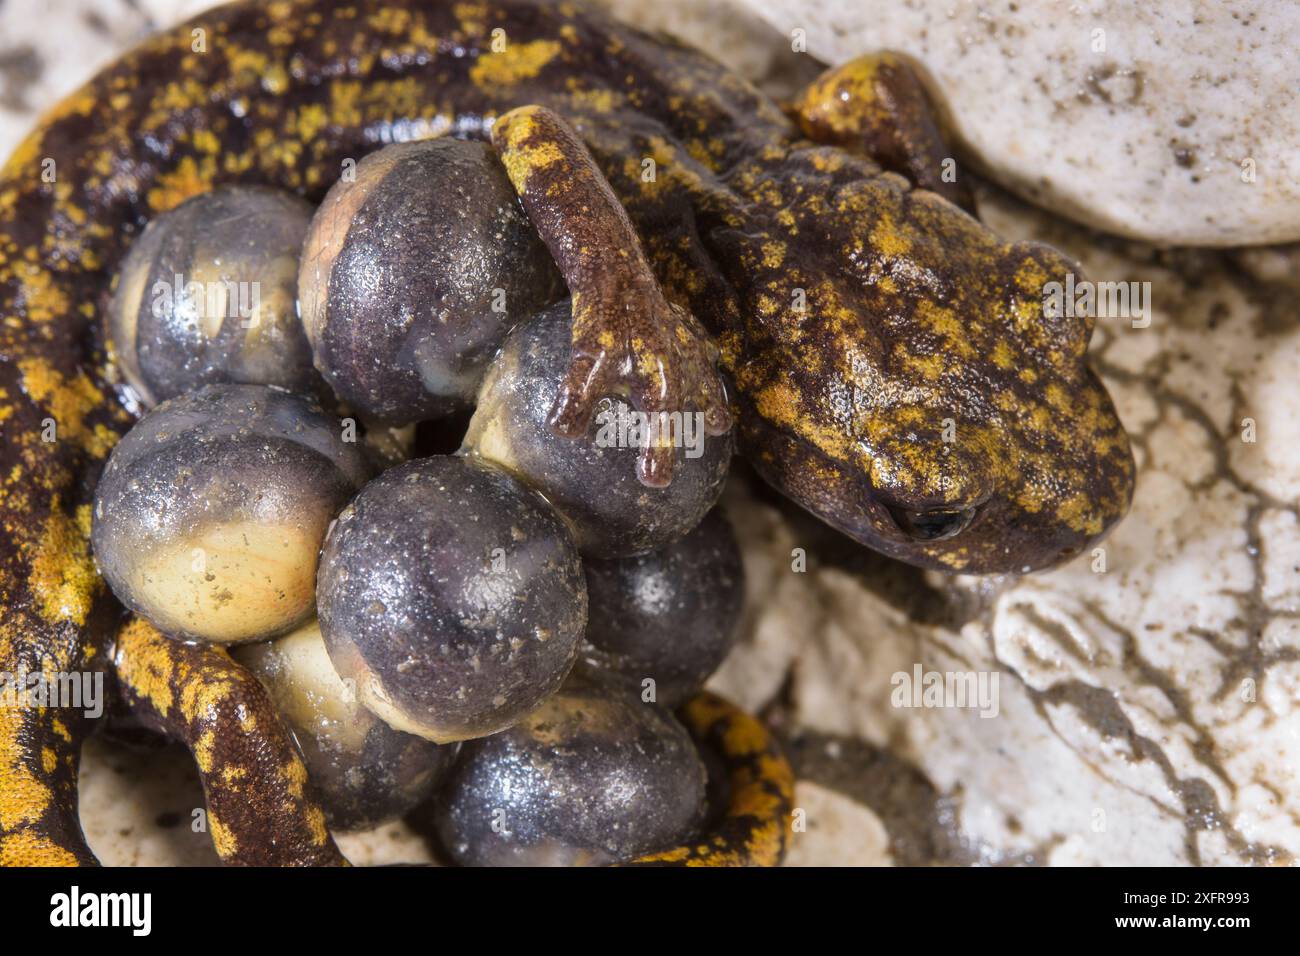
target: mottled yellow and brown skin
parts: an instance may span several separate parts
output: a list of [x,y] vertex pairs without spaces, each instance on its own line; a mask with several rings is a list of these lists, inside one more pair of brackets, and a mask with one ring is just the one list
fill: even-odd
[[205,792],[207,827],[219,856],[226,864],[262,866],[326,866],[346,863],[327,830],[324,812],[310,790],[307,768],[258,678],[233,661],[225,649],[216,645],[179,642],[164,636],[142,619],[133,619],[119,631],[112,660],[123,702],[142,725],[184,743],[193,754]]
[[974,216],[975,208],[967,179],[957,175],[955,158],[947,148],[936,117],[914,67],[896,52],[883,51],[863,56],[823,74],[799,94],[792,111],[802,131],[812,140],[866,153],[886,170],[901,174],[918,187],[933,191]]
[[[485,137],[493,119],[520,107],[542,107],[574,129],[623,208],[672,314],[688,313],[715,338],[745,453],[768,480],[818,515],[874,548],[915,564],[975,573],[1051,565],[1104,533],[1125,512],[1134,471],[1125,433],[1085,358],[1090,323],[1042,318],[1042,284],[1072,267],[1047,247],[1004,243],[949,202],[880,170],[840,115],[834,145],[816,145],[772,102],[701,54],[649,37],[568,3],[277,0],[229,5],[156,37],[111,66],[49,114],[0,171],[0,647],[0,671],[109,669],[115,610],[96,573],[86,544],[92,485],[115,438],[132,420],[99,327],[126,246],[152,217],[219,183],[260,183],[319,200],[349,160],[394,140],[444,133]],[[75,764],[86,726],[58,710],[0,710],[0,862],[92,862],[76,821]],[[899,530],[895,512],[971,509],[969,526],[945,540],[919,540]],[[662,330],[623,347],[624,387],[655,380],[645,369],[662,360]],[[709,394],[684,321],[667,338],[682,347],[678,395]],[[698,862],[775,858],[727,842],[685,854]],[[585,214],[560,192],[539,196],[529,215]],[[513,171],[527,199],[528,161]],[[246,839],[276,839],[267,826]]]

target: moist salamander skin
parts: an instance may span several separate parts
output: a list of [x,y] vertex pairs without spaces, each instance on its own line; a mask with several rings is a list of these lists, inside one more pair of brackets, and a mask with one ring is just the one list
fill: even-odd
[[[1086,362],[1091,319],[1042,316],[1043,285],[1079,269],[1046,246],[1004,242],[957,206],[877,164],[862,121],[886,115],[860,63],[835,71],[801,98],[802,123],[705,55],[568,2],[250,1],[227,5],[145,41],[51,111],[0,171],[0,362],[0,516],[1,670],[124,671],[136,655],[180,655],[176,641],[113,641],[115,611],[87,547],[94,485],[113,443],[139,412],[122,394],[99,332],[126,249],[148,222],[192,196],[235,182],[288,190],[317,204],[351,163],[388,142],[447,131],[464,138],[497,138],[490,121],[532,106],[553,112],[574,128],[632,227],[670,311],[689,312],[717,345],[742,452],[762,476],[813,513],[871,547],[918,566],[975,573],[1016,572],[1053,565],[1093,544],[1125,513],[1135,475],[1129,443],[1106,391]],[[90,863],[75,811],[78,752],[89,721],[37,707],[0,712],[0,862]],[[543,169],[534,108],[501,135],[519,177],[553,236],[575,228],[572,155]],[[325,830],[298,814],[295,840],[276,833],[275,803],[264,812],[232,815],[218,850],[229,860],[338,860]],[[728,825],[726,845],[665,855],[665,862],[774,861],[785,841],[779,823],[755,815]],[[788,766],[755,760],[774,797],[763,806],[788,806]],[[225,670],[217,655],[199,667],[166,666],[178,691]],[[568,270],[600,305],[605,262]],[[633,317],[613,343],[665,342]],[[226,792],[222,765],[201,767],[211,806]],[[287,753],[269,723],[247,753]],[[740,718],[724,708],[701,704],[701,718],[729,728]],[[676,366],[699,378],[699,355],[682,353]],[[674,339],[691,353],[693,326],[680,321]],[[619,360],[664,357],[624,351]],[[664,368],[649,360],[619,367]],[[834,145],[817,127],[835,126]],[[606,216],[588,231],[607,234]]]

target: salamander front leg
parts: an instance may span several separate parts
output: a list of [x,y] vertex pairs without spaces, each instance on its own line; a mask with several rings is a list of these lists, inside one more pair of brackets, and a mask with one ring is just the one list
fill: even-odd
[[[529,217],[567,281],[573,308],[571,362],[567,378],[552,408],[551,421],[564,435],[585,435],[601,398],[620,396],[646,416],[689,411],[703,412],[706,434],[723,435],[732,424],[724,386],[716,367],[718,352],[700,324],[686,309],[665,299],[628,216],[576,132],[555,113],[543,107],[530,106],[513,109],[496,120],[491,138]],[[638,462],[638,475],[643,484],[661,487],[671,483],[674,453],[667,428],[658,441],[645,449]]]

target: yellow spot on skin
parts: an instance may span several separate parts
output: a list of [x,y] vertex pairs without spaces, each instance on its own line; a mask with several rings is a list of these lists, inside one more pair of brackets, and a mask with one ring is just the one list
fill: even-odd
[[564,161],[564,154],[558,144],[542,138],[535,119],[537,109],[530,107],[522,107],[506,114],[498,120],[493,139],[499,140],[499,154],[512,184],[519,194],[525,193],[532,173]]
[[912,374],[929,382],[937,381],[943,372],[943,358],[938,354],[930,353],[915,354],[901,344],[898,347],[899,356]]
[[410,26],[410,11],[399,8],[381,8],[369,16],[367,21],[376,31],[388,34],[392,36],[399,36],[407,33]]
[[1059,412],[1066,413],[1070,411],[1072,403],[1069,395],[1063,387],[1056,383],[1052,383],[1047,388],[1044,393],[1047,400],[1050,405]]
[[79,865],[77,858],[69,851],[50,840],[29,831],[21,831],[0,838],[0,867],[25,866],[54,867],[54,866],[75,867]]
[[873,249],[881,255],[890,258],[898,258],[908,256],[913,248],[910,239],[895,226],[892,216],[882,212],[871,233],[870,239]]
[[0,172],[0,178],[9,182],[39,175],[39,166],[44,135],[38,130],[22,140]]
[[324,107],[319,104],[309,104],[301,109],[297,115],[297,135],[303,139],[309,141],[314,139],[320,131],[328,125],[328,118]]
[[1060,503],[1056,510],[1057,518],[1071,528],[1087,534],[1099,534],[1103,527],[1103,523],[1099,515],[1095,514],[1088,497],[1080,493],[1075,493]]
[[288,795],[296,800],[301,800],[304,795],[308,777],[305,764],[295,757],[281,769]]
[[324,846],[330,841],[330,836],[322,809],[318,806],[311,804],[306,807],[305,814],[306,823],[313,842],[318,846]]
[[335,122],[344,126],[360,126],[362,115],[358,102],[362,93],[361,85],[357,82],[339,80],[330,85],[330,106],[329,113]]
[[690,847],[686,846],[682,846],[677,848],[652,855],[646,859],[654,862],[671,863],[681,863],[689,859],[691,852]]
[[624,98],[622,94],[610,89],[595,89],[582,87],[577,79],[573,78],[568,83],[570,98],[575,107],[597,113],[607,114],[612,112],[623,104]]
[[1048,500],[1042,489],[1035,485],[1031,484],[1020,490],[1016,497],[1016,503],[1028,513],[1035,514],[1040,512]]
[[65,622],[83,626],[102,583],[89,552],[89,505],[79,507],[75,521],[63,512],[56,497],[31,561],[30,585],[38,602],[41,616],[52,624]]
[[969,562],[969,557],[962,548],[956,551],[944,552],[936,555],[937,560],[949,567],[955,570],[960,570],[966,566]]
[[41,323],[48,322],[65,315],[69,312],[71,304],[61,288],[54,283],[51,273],[35,265],[28,264],[17,267],[14,271],[19,283],[16,306],[25,312],[32,321]]
[[466,3],[456,3],[452,8],[455,19],[460,25],[463,32],[469,36],[481,36],[485,31],[485,23],[487,15],[487,8],[485,3]]
[[776,382],[762,388],[755,396],[755,406],[764,420],[783,426],[792,433],[801,434],[827,454],[842,459],[847,458],[852,452],[843,434],[836,431],[833,427],[819,424],[803,414],[798,394],[785,382]]
[[165,640],[152,626],[142,619],[134,618],[123,627],[118,636],[119,653],[117,663],[118,679],[136,695],[144,699],[160,714],[167,714],[174,705],[172,682],[174,675],[173,659],[160,641]]
[[498,87],[514,85],[537,76],[544,67],[561,52],[561,44],[553,40],[538,40],[530,42],[518,43],[510,42],[500,53],[483,53],[470,70],[470,78],[475,85],[482,89],[495,92]]
[[103,394],[83,372],[69,380],[42,358],[32,358],[19,361],[23,391],[35,402],[42,405],[56,424],[56,437],[73,441],[96,458],[104,458],[116,440],[115,434],[102,426],[87,428],[85,422],[87,415],[103,403]]
[[208,815],[208,827],[215,850],[222,859],[230,859],[238,853],[238,843],[233,832],[217,819],[216,815],[209,810]]
[[724,745],[729,755],[754,755],[762,752],[768,744],[769,737],[766,731],[758,722],[751,719],[742,720],[736,719],[729,724],[724,735]]
[[272,95],[279,95],[287,90],[289,83],[289,77],[287,72],[281,64],[273,64],[262,77],[263,88]]
[[946,351],[953,353],[963,361],[973,361],[978,357],[965,328],[952,309],[942,307],[927,298],[917,303],[915,314],[917,320],[927,329],[945,340]]
[[215,767],[214,750],[215,752],[216,736],[215,731],[209,729],[203,733],[195,744],[193,750],[194,757],[199,768],[203,773],[211,773]]
[[0,707],[0,829],[15,830],[21,826],[37,822],[51,804],[53,795],[51,789],[32,772],[23,759],[27,751],[23,743],[23,724],[25,716],[30,720],[31,712],[15,707]]
[[156,212],[163,212],[172,209],[188,198],[210,190],[215,170],[215,162],[213,157],[204,157],[202,168],[196,163],[193,157],[184,156],[175,170],[158,176],[158,185],[150,190],[147,198],[152,209]]
[[547,143],[539,145],[507,150],[502,157],[510,180],[518,192],[524,192],[527,188],[528,179],[533,172],[563,160],[563,154],[556,145]]
[[188,722],[193,723],[199,720],[216,714],[221,703],[231,694],[233,687],[228,681],[212,679],[202,680],[184,680],[184,685],[180,702],[181,713]]
[[219,140],[211,130],[205,129],[201,129],[195,131],[192,137],[192,142],[196,148],[205,153],[214,154],[219,152],[221,148]]
[[225,45],[230,72],[237,86],[249,86],[263,78],[268,70],[270,65],[267,55],[254,49],[238,44]]
[[1044,295],[1043,289],[1049,280],[1049,274],[1037,260],[1027,259],[1015,274],[1014,282],[1028,297],[1040,303]]

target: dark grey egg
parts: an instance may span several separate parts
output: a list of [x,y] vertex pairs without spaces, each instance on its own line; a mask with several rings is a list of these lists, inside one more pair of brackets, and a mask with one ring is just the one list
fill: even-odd
[[108,315],[109,337],[124,375],[148,406],[208,384],[231,383],[273,385],[304,393],[318,394],[322,382],[313,369],[310,347],[297,313],[297,282],[300,253],[312,214],[311,205],[291,194],[256,186],[224,186],[191,198],[153,220],[127,253]]
[[117,598],[171,637],[227,643],[266,639],[291,630],[314,614],[317,555],[330,522],[369,475],[360,446],[343,440],[341,423],[304,399],[279,389],[248,385],[215,385],[166,401],[144,416],[116,446],[96,487],[91,541],[97,565]]
[[570,351],[570,304],[566,301],[537,315],[511,333],[483,382],[465,441],[469,453],[500,464],[542,492],[569,522],[584,556],[611,558],[648,552],[668,545],[696,526],[720,496],[732,456],[733,435],[705,436],[701,417],[688,410],[670,486],[660,488],[645,487],[636,476],[636,462],[641,450],[630,406],[614,397],[604,400],[585,438],[572,439],[557,434],[548,423],[550,409],[567,369]]
[[503,168],[487,143],[438,138],[388,146],[360,160],[354,180],[335,183],[316,212],[305,246],[299,280],[303,320],[318,367],[339,397],[363,414],[388,423],[405,424],[441,416],[471,404],[485,368],[511,327],[563,293],[563,284],[548,253],[522,209]]
[[740,551],[728,521],[716,508],[694,529],[675,543],[649,554],[614,560],[588,560],[584,562],[589,600],[588,625],[580,656],[583,666],[599,672],[620,685],[669,707],[676,707],[700,689],[733,647],[744,595],[744,574]]
[[563,524],[541,496],[495,466],[458,457],[432,457],[397,465],[370,483],[340,515],[325,541],[318,580],[318,611],[328,652],[341,678],[355,680],[360,701],[394,728],[441,743],[483,736],[509,727],[557,689],[573,665],[586,620],[587,596],[579,557]]
[[478,866],[596,865],[623,862],[677,845],[694,835],[705,813],[706,769],[688,733],[669,712],[595,681],[574,679],[527,717],[505,732],[467,743],[433,805],[434,823],[442,846],[458,864]]
[[441,746],[391,728],[358,702],[355,687],[339,678],[329,658],[315,620],[276,640],[237,647],[232,655],[260,679],[296,740],[331,830],[367,829],[398,818],[426,799],[453,763],[457,745]]

